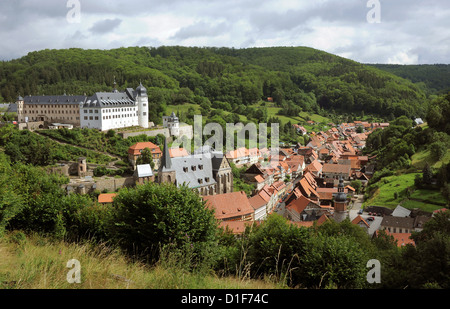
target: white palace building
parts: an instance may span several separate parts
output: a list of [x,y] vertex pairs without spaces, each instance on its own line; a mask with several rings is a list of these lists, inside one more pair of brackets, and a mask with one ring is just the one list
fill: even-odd
[[128,88],[123,92],[119,92],[116,88],[111,92],[97,92],[91,97],[76,95],[38,96],[27,96],[23,98],[19,96],[16,102],[18,119],[19,123],[41,121],[49,123],[57,123],[70,124],[76,127],[87,128],[93,128],[103,131],[114,129],[137,126],[145,128],[149,128],[148,101],[147,89],[141,83],[136,89]]

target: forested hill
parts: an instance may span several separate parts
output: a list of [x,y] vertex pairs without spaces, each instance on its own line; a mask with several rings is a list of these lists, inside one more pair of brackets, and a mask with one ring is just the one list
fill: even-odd
[[383,64],[373,64],[374,67],[381,69],[399,76],[403,78],[408,79],[417,84],[426,88],[431,94],[444,94],[450,92],[450,64],[415,65],[405,65]]
[[412,82],[385,71],[311,48],[301,47],[283,47],[236,49],[230,48],[162,46],[157,48],[135,47],[106,50],[86,50],[78,49],[34,51],[19,59],[0,63],[0,101],[13,102],[18,95],[89,94],[112,89],[114,77],[119,88],[136,87],[140,81],[149,89],[149,101],[158,118],[164,104],[199,103],[208,101],[232,112],[243,105],[249,105],[272,96],[276,104],[286,110],[317,112],[320,108],[353,113],[363,111],[384,116],[423,116],[427,108],[426,91]]

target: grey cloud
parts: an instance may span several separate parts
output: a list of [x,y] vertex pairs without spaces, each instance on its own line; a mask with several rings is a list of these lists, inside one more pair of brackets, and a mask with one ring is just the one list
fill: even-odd
[[100,21],[96,22],[89,30],[90,32],[98,34],[102,34],[107,33],[112,31],[121,24],[122,20],[117,18],[115,19],[107,19]]
[[201,37],[214,37],[222,34],[229,29],[228,23],[222,22],[214,26],[204,21],[200,21],[191,25],[181,28],[176,34],[171,37],[171,39],[182,39]]

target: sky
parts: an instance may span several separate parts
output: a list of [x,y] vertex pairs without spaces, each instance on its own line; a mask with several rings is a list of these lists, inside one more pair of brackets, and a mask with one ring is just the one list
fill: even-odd
[[305,46],[314,48],[363,63],[420,64],[450,63],[450,0],[219,0],[9,0],[0,0],[0,60],[9,60],[19,58],[32,51],[47,49],[83,48],[88,49],[109,49],[133,46],[207,46],[240,48],[282,46]]

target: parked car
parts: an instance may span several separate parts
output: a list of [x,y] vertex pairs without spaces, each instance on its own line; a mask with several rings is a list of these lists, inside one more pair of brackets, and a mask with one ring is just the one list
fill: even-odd
[[358,212],[358,214],[362,214],[363,213],[363,209],[360,209]]
[[369,221],[373,221],[374,219],[374,217],[372,216],[370,217],[369,217],[365,220]]

